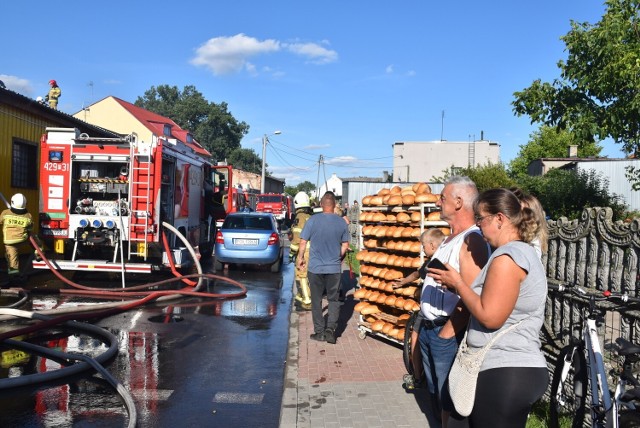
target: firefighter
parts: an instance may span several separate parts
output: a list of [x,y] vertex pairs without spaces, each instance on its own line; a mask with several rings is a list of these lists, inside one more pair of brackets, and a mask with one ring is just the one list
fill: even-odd
[[[300,241],[300,234],[306,222],[310,217],[312,213],[310,206],[309,196],[304,192],[299,192],[294,196],[295,213],[295,217],[292,224],[291,230],[289,259],[292,263],[298,253]],[[297,286],[297,292],[295,300],[303,310],[311,310],[311,303],[310,290],[307,275],[307,268],[305,263],[304,268],[300,269],[296,266],[295,275],[295,279]],[[305,253],[305,259],[308,260],[309,254],[309,249],[310,245],[307,245]]]
[[29,233],[33,225],[32,217],[26,208],[26,198],[22,193],[17,193],[11,197],[10,207],[0,213],[0,225],[2,226],[3,240],[5,247],[5,252],[8,265],[8,273],[10,278],[19,276],[19,245],[27,241],[29,237]]
[[50,108],[57,110],[58,99],[61,95],[61,90],[55,80],[50,80],[49,83],[51,87],[46,97],[45,96],[45,101],[48,102]]

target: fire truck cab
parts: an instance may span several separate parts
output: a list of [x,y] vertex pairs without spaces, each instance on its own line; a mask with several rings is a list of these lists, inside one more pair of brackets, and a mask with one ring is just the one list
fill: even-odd
[[288,206],[286,196],[282,194],[270,193],[263,194],[259,194],[256,211],[263,212],[272,213],[280,226],[284,223],[288,216]]
[[[205,199],[212,190],[211,165],[207,157],[182,142],[154,136],[153,141],[141,141],[133,134],[120,138],[94,138],[70,128],[48,128],[41,139],[40,174],[40,229],[43,240],[57,254],[52,263],[61,270],[148,272],[169,266],[168,250],[177,267],[187,267],[191,261],[184,243],[162,225],[166,223],[178,230],[203,257],[211,256],[213,249],[214,226],[210,208]],[[33,261],[34,268],[49,268],[44,261]]]
[[233,167],[224,162],[220,162],[212,168],[213,196],[211,199],[213,202],[211,208],[216,227],[216,229],[221,227],[224,220],[229,213],[240,211],[247,208],[251,211],[255,211],[257,202],[257,192],[250,189],[243,189],[241,185],[234,183],[233,171]]

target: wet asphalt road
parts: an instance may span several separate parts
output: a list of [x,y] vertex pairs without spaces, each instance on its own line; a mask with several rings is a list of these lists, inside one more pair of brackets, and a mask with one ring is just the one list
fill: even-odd
[[[232,267],[225,275],[245,285],[248,290],[246,299],[208,301],[191,298],[160,305],[147,306],[93,322],[118,336],[118,356],[105,365],[111,375],[120,381],[133,396],[136,406],[139,427],[277,427],[279,423],[288,335],[293,266],[285,263],[281,273],[274,274],[265,269]],[[33,386],[0,390],[0,427],[113,427],[126,426],[128,419],[126,407],[112,387],[98,377],[83,375],[50,383],[37,383]],[[40,333],[37,340],[51,348],[94,355],[104,352],[105,345],[99,340],[82,332],[52,330]],[[0,367],[0,385],[5,378],[56,370],[60,365],[50,359],[4,350]],[[71,303],[79,300],[62,297],[34,296],[32,305],[39,308]],[[207,285],[210,292],[238,291],[227,284],[218,282]],[[49,273],[31,278],[29,286],[52,281]],[[211,266],[202,266],[209,272]]]

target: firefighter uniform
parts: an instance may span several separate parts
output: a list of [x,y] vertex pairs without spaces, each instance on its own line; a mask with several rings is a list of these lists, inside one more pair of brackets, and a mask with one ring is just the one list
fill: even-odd
[[11,209],[7,209],[0,213],[0,223],[2,229],[9,275],[19,274],[19,245],[27,241],[29,237],[29,232],[33,225],[31,213],[26,212],[26,209],[17,209],[13,207]]
[[[296,214],[291,228],[292,236],[290,247],[290,260],[293,260],[298,254],[300,242],[300,235],[305,224],[311,215],[309,208],[305,207],[305,208],[296,209]],[[295,274],[295,279],[297,286],[297,293],[294,299],[299,302],[304,309],[311,309],[310,289],[307,277],[307,268],[305,263],[305,268],[299,269],[296,265]],[[309,254],[310,243],[308,243],[305,252],[305,259],[308,260]]]
[[58,99],[61,95],[61,90],[57,84],[56,80],[51,80],[49,83],[51,87],[46,97],[45,98],[48,103],[50,108],[57,110]]

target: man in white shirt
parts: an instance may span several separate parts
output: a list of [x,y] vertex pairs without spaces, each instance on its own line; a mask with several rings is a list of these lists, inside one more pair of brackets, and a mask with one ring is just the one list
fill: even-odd
[[[424,318],[419,337],[428,389],[432,397],[434,415],[444,423],[453,407],[446,385],[446,379],[456,354],[459,343],[466,328],[469,315],[456,294],[437,284],[433,278],[427,276],[423,284],[421,299],[421,311]],[[446,181],[437,204],[441,209],[441,219],[447,222],[452,232],[438,248],[432,257],[450,265],[459,272],[466,283],[471,284],[489,259],[490,248],[483,238],[474,218],[473,204],[478,195],[478,191],[474,182],[467,177],[453,176]]]

